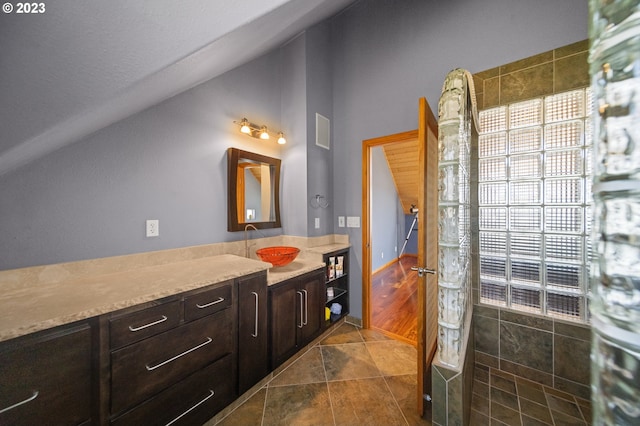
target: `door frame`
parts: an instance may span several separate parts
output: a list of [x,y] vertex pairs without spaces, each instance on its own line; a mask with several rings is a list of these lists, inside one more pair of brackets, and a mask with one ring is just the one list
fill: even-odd
[[418,129],[370,139],[363,141],[362,166],[362,243],[363,263],[362,267],[363,295],[363,327],[367,329],[371,328],[371,278],[372,274],[371,245],[371,206],[371,170],[372,148],[389,144],[413,141],[418,141]]

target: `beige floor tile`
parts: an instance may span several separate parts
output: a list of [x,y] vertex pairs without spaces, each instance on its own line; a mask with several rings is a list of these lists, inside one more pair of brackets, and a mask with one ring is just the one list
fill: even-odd
[[357,327],[347,323],[343,323],[327,337],[320,342],[320,345],[331,345],[349,343],[358,343],[363,342],[363,339],[359,332]]
[[303,355],[291,365],[279,374],[269,383],[269,387],[311,383],[326,382],[326,376],[320,348],[316,346],[312,348]]
[[244,403],[216,425],[225,426],[235,426],[260,425],[262,421],[266,394],[266,388],[261,389]]
[[392,340],[386,341],[367,342],[366,345],[376,365],[383,376],[387,376],[411,374],[417,374],[417,353],[416,348],[411,345],[401,342]]
[[417,410],[417,377],[414,373],[407,375],[401,375],[385,377],[388,386],[409,425],[419,425],[430,426],[432,423],[420,417]]
[[334,425],[327,383],[313,383],[311,384],[271,387],[267,389],[263,425],[294,425],[299,426],[322,425]]
[[362,378],[379,377],[381,375],[364,343],[350,343],[352,344],[333,345],[321,347],[327,378],[328,381],[355,379]]
[[391,338],[377,331],[368,329],[359,329],[359,331],[362,337],[366,342],[373,341],[387,341],[392,340]]
[[376,378],[349,380],[328,383],[332,406],[337,425],[406,425],[407,423],[403,416],[384,379],[380,377]]

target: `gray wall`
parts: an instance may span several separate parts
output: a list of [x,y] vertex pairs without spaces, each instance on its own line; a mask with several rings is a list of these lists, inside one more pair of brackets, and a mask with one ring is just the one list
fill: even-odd
[[[307,149],[306,134],[307,130],[306,109],[306,76],[305,39],[304,34],[293,40],[283,47],[280,68],[281,75],[282,113],[285,134],[287,138],[287,145],[282,150],[282,186],[281,209],[283,230],[285,234],[304,236],[308,227],[306,215],[307,205],[306,201],[307,181],[306,165]],[[259,92],[255,96],[262,96]],[[260,80],[260,76],[255,77]]]
[[[232,146],[276,157],[283,157],[284,185],[299,181],[299,176],[306,177],[306,163],[289,154],[305,146],[305,128],[297,134],[285,127],[290,143],[282,150],[275,142],[265,143],[241,134],[233,121],[246,116],[254,122],[263,123],[274,129],[291,125],[288,119],[281,118],[282,53],[276,51],[104,129],[77,143],[64,148],[12,173],[0,177],[0,269],[76,260],[241,239],[243,233],[227,233],[226,228],[227,195],[226,149]],[[295,203],[295,190],[287,190],[281,198],[289,218],[300,208]],[[145,219],[160,219],[160,237],[145,238]],[[306,222],[301,226],[284,216],[285,232],[302,235],[306,232]],[[264,232],[270,235],[281,233],[282,229]]]
[[[314,236],[325,235],[333,232],[335,218],[333,211],[333,165],[332,156],[333,150],[327,150],[316,145],[316,112],[333,122],[331,48],[331,29],[328,21],[313,27],[305,33],[306,41],[307,115],[307,169],[308,227],[307,236]],[[317,203],[308,202],[317,194],[324,196],[323,204],[329,202],[328,208],[317,207]],[[315,218],[320,218],[320,227],[315,229]]]
[[[476,72],[587,38],[588,9],[585,0],[539,0],[534,2],[525,0],[458,0],[443,2],[416,0],[369,0],[358,2],[333,20],[333,68],[334,128],[334,193],[336,214],[361,216],[361,160],[362,140],[417,128],[417,99],[425,95],[432,109],[436,112],[440,90],[447,72],[458,66]],[[362,244],[361,228],[347,228],[352,246],[350,264],[351,299],[350,312],[355,317],[361,316]],[[336,232],[345,231],[336,227]]]
[[371,241],[372,271],[375,271],[396,258],[399,222],[398,209],[399,199],[393,179],[382,146],[372,148],[371,167],[372,182],[371,187]]

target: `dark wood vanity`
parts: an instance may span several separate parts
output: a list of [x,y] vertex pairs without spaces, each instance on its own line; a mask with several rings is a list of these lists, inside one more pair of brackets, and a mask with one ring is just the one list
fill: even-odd
[[[238,276],[100,314],[67,324],[55,326],[0,342],[0,424],[23,425],[43,424],[78,425],[187,425],[202,424],[267,376],[277,367],[325,331],[326,277],[325,269],[320,262],[312,262],[304,271],[268,286],[267,269]],[[153,283],[164,273],[159,266],[146,283]],[[206,259],[187,264],[207,265]],[[208,275],[197,271],[190,279]],[[265,264],[233,256],[239,261]]]
[[[0,424],[23,425],[43,424],[188,425],[204,423],[238,396],[240,387],[246,390],[268,373],[266,306],[266,272],[219,283],[117,311],[74,324],[62,326],[0,343]],[[238,365],[255,371],[252,375],[238,375]]]

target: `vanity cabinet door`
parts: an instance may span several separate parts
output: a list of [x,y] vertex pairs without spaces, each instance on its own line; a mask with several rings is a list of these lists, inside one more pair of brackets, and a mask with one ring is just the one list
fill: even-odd
[[239,373],[238,384],[238,394],[243,393],[269,373],[268,345],[267,288],[266,275],[262,274],[257,276],[240,279],[238,283],[238,315],[239,319],[238,330],[238,369]]
[[325,294],[324,273],[321,271],[311,275],[305,275],[301,282],[299,287],[303,294],[303,322],[304,326],[299,329],[300,336],[299,341],[300,345],[304,346],[316,337],[321,331],[323,326],[324,306],[325,308],[324,298]]
[[299,317],[299,294],[296,280],[290,280],[284,283],[269,288],[269,310],[270,318],[269,322],[271,329],[270,333],[271,337],[271,357],[272,369],[278,366],[296,352],[296,337],[298,327],[301,327],[301,322],[298,321]]
[[0,345],[0,425],[35,425],[39,424],[76,425],[90,420],[92,416],[92,371],[91,328],[87,323],[69,328],[55,329],[38,336],[30,336],[17,345],[10,341]]
[[324,273],[322,269],[283,282],[269,287],[269,297],[271,336],[271,365],[273,370],[319,335],[323,328],[324,302]]

